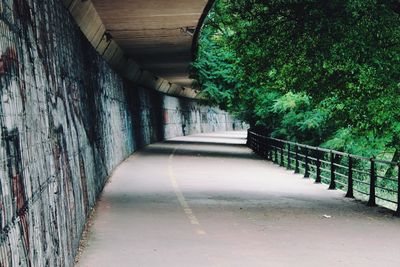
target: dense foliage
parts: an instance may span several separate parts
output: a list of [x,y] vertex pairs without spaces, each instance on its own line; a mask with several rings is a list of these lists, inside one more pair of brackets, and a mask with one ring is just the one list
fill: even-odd
[[356,154],[398,157],[400,146],[400,7],[399,0],[333,0],[329,1],[311,0],[217,0],[202,30],[197,60],[193,64],[193,75],[198,81],[208,99],[235,114],[266,133],[281,138],[348,151]]

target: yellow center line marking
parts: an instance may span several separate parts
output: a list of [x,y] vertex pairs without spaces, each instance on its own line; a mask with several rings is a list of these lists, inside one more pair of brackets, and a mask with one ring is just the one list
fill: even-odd
[[187,202],[180,188],[178,183],[177,178],[173,170],[172,164],[174,157],[174,156],[177,149],[176,147],[169,157],[168,168],[168,172],[171,183],[174,190],[174,192],[184,212],[188,218],[191,224],[197,226],[196,233],[199,235],[205,235],[206,233],[201,227],[200,223]]

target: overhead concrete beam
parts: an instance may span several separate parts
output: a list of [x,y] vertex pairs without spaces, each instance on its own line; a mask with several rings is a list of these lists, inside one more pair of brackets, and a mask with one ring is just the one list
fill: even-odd
[[[171,95],[192,98],[196,98],[199,91],[188,86],[188,76],[187,69],[183,68],[185,73],[181,74],[186,81],[186,84],[177,84],[151,72],[151,64],[148,65],[150,69],[145,71],[125,49],[121,48],[122,38],[116,39],[113,35],[118,36],[117,31],[111,31],[107,29],[94,4],[89,0],[84,1],[80,0],[63,0],[65,6],[66,6],[80,28],[82,32],[97,51],[109,64],[113,68],[124,77],[147,88],[159,91]],[[95,1],[103,4],[108,2],[114,6],[119,3],[121,8],[122,1]],[[167,48],[170,42],[173,51],[174,47],[174,36],[164,38],[170,39],[165,45]],[[117,26],[119,21],[124,19],[117,16],[111,19],[115,20]],[[184,35],[183,39],[187,39],[190,45],[191,39]],[[154,34],[153,39],[158,38],[158,34]],[[159,20],[159,23],[168,23],[165,21]],[[190,56],[187,62],[187,67],[190,62]],[[153,53],[157,53],[158,49],[154,49]],[[153,26],[158,27],[153,21]],[[152,53],[151,48],[147,53]],[[201,0],[196,2],[205,2]],[[175,56],[173,54],[168,58]],[[170,16],[171,20],[174,16]],[[130,37],[128,35],[128,42]]]

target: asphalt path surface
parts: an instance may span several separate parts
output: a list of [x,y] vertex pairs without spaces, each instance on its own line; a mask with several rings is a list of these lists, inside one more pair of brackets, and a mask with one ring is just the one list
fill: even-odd
[[382,208],[370,208],[361,202],[345,198],[342,191],[328,191],[326,185],[317,185],[311,180],[261,159],[245,146],[245,132],[228,132],[182,137],[151,145],[136,153],[116,169],[101,197],[92,219],[78,259],[77,267],[162,266],[315,266],[400,266],[400,219],[393,217],[392,213]]

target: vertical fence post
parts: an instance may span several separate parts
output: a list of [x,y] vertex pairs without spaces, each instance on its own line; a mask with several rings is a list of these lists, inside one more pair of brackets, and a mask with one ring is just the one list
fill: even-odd
[[283,156],[284,151],[283,146],[284,148],[285,143],[283,142],[281,142],[280,151],[280,166],[284,167],[284,154]]
[[320,154],[321,154],[319,150],[318,149],[317,147],[316,149],[316,160],[317,158],[316,165],[316,169],[317,167],[316,174],[316,178],[315,183],[321,183],[321,163]]
[[278,164],[278,160],[277,149],[277,143],[274,139],[274,154],[275,158],[274,162],[277,164]]
[[304,178],[309,178],[310,174],[309,176],[309,155],[308,157],[309,151],[307,145],[305,148],[305,169]]
[[290,143],[288,143],[287,146],[287,162],[288,160],[287,165],[287,169],[290,170],[291,168],[291,156]]
[[347,190],[346,197],[349,198],[354,198],[353,185],[353,159],[350,154],[349,156],[348,154],[348,177]]
[[272,161],[273,161],[273,152],[272,143],[270,138],[268,138],[269,153],[269,160]]
[[254,149],[256,153],[257,155],[258,153],[258,144],[257,139],[258,138],[254,137]]
[[256,143],[256,139],[255,135],[252,135],[252,148],[257,154],[256,148],[257,150]]
[[376,191],[375,193],[376,181],[375,164],[375,160],[376,159],[372,158],[370,160],[370,189],[369,200],[367,204],[369,206],[376,206]]
[[252,141],[253,145],[253,149],[257,154],[257,139],[255,135],[254,134],[252,139],[254,139]]
[[261,137],[262,147],[262,156],[265,160],[267,157],[267,153],[268,149],[267,146],[266,137],[264,136]]
[[252,135],[252,142],[253,150],[256,150],[256,139],[255,135]]
[[257,142],[256,135],[253,135],[252,141],[253,145],[253,148],[257,153],[256,149],[257,151]]
[[397,166],[398,173],[397,188],[397,209],[395,213],[396,218],[397,217],[400,217],[400,163],[398,163]]
[[268,150],[266,138],[264,135],[261,140],[262,140],[262,155],[264,159],[267,159],[268,154]]
[[334,156],[334,154],[331,150],[330,153],[330,181],[329,190],[334,190],[336,189],[335,174]]
[[293,172],[298,173],[299,173],[299,159],[298,150],[298,146],[296,143],[295,148],[295,171]]
[[247,131],[247,140],[246,145],[251,148],[252,148],[251,141],[251,134],[249,128]]

